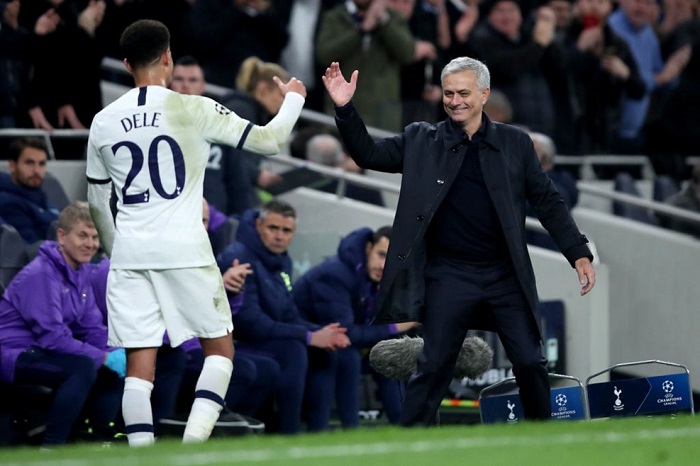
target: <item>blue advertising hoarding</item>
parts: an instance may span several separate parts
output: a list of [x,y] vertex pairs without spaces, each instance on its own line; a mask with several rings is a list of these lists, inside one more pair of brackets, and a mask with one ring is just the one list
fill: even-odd
[[692,407],[692,398],[690,387],[689,377],[687,373],[678,373],[643,378],[614,380],[615,381],[596,383],[587,385],[590,417],[595,418],[674,412],[690,411]]
[[[480,400],[480,406],[482,422],[487,424],[492,423],[516,423],[524,418],[521,401],[518,393],[507,394],[483,397]],[[551,389],[552,419],[561,420],[586,420],[584,405],[583,389],[580,385],[571,387],[557,388]]]

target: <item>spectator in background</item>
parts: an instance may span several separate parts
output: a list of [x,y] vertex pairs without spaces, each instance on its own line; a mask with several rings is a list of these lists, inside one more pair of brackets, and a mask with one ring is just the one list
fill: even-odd
[[[555,167],[555,160],[557,153],[556,147],[552,139],[548,136],[541,133],[529,132],[529,135],[533,142],[534,148],[543,170],[548,176],[561,196],[562,200],[570,211],[578,203],[579,191],[574,178],[568,171],[562,170]],[[528,244],[556,251],[560,250],[556,243],[548,233],[531,229],[526,229],[526,240]],[[536,218],[537,216],[533,208],[528,204],[527,206],[526,215]]]
[[339,4],[343,0],[276,0],[276,9],[284,19],[289,37],[287,44],[281,53],[280,64],[293,75],[304,82],[308,91],[305,107],[319,112],[323,111],[324,90],[318,77],[323,74],[323,70],[315,59],[315,42],[321,14]]
[[191,27],[194,46],[193,53],[200,61],[210,83],[230,88],[233,80],[246,58],[255,56],[266,62],[278,62],[282,51],[288,40],[288,35],[284,21],[269,0],[197,0],[193,6]]
[[[686,185],[681,191],[673,195],[664,201],[666,204],[698,213],[700,213],[700,161],[694,165],[691,176]],[[676,217],[667,216],[667,215],[658,214],[661,225],[667,228],[683,233],[695,236],[696,238],[700,238],[700,222],[686,220]]]
[[380,341],[408,331],[416,326],[418,322],[406,322],[395,324],[370,325],[374,314],[374,302],[377,295],[391,236],[391,227],[386,226],[373,231],[369,228],[361,228],[354,231],[341,240],[336,254],[308,271],[296,281],[293,292],[294,300],[302,316],[309,321],[321,325],[338,322],[346,329],[352,346],[337,351],[337,365],[330,371],[323,373],[324,381],[315,385],[317,391],[311,395],[321,403],[324,409],[318,411],[318,415],[324,417],[316,423],[327,430],[334,398],[342,426],[347,429],[359,426],[360,396],[359,389],[361,373],[370,373],[377,384],[384,409],[390,423],[397,424],[401,414],[402,394],[400,382],[387,379],[373,371],[366,358],[372,346]]
[[[23,93],[24,108],[27,112],[18,123],[23,127],[31,127],[49,130],[56,128],[85,129],[89,126],[94,116],[102,107],[100,80],[101,61],[104,55],[100,28],[106,11],[105,0],[38,0],[23,3],[20,15],[20,24],[29,29],[43,27],[48,33],[36,36],[28,60],[31,67],[30,79]],[[67,156],[81,156],[84,146],[82,142],[76,144],[65,142],[65,150],[56,152]]]
[[[248,166],[250,162],[245,160],[253,155],[226,145],[213,143],[210,149],[204,181],[204,197],[220,211],[227,215],[242,214],[245,210],[254,206],[253,201],[256,195],[248,173]],[[190,56],[186,56],[176,60],[170,85],[171,89],[182,94],[193,95],[204,95],[206,86],[204,72],[195,58]]]
[[673,83],[685,67],[690,57],[691,51],[690,45],[685,45],[672,54],[664,63],[661,53],[659,42],[652,25],[655,21],[656,7],[655,0],[619,0],[620,7],[608,17],[608,23],[611,29],[626,42],[637,65],[638,70],[646,87],[646,92],[641,99],[624,98],[622,102],[622,111],[621,122],[612,148],[613,152],[621,154],[641,154],[645,144],[642,128],[648,113],[651,95],[655,88]]
[[531,130],[544,133],[554,138],[562,149],[568,149],[572,130],[570,97],[565,71],[564,48],[554,41],[556,24],[554,12],[549,7],[539,7],[534,14],[534,25],[531,31],[523,27],[523,18],[519,4],[513,0],[488,0],[484,12],[484,22],[470,35],[471,46],[482,59],[490,65],[493,86],[506,94],[513,108],[513,123],[525,126]]
[[439,73],[451,42],[449,20],[444,0],[388,0],[387,7],[396,11],[408,22],[410,30],[415,40],[414,62],[401,67],[401,81],[402,127],[416,121],[436,122],[438,116],[438,104],[441,99],[441,90],[439,84]]
[[698,0],[662,0],[662,13],[658,22],[654,25],[656,34],[659,39],[662,56],[666,61],[680,46],[685,45],[684,28],[698,18],[698,11],[700,7]]
[[579,191],[576,185],[576,181],[572,175],[567,171],[559,169],[555,167],[555,159],[557,154],[557,150],[553,140],[548,136],[542,133],[530,132],[529,134],[533,142],[536,153],[544,171],[553,182],[569,210],[573,209],[577,205],[579,196]]
[[666,174],[677,180],[687,179],[690,175],[690,166],[686,162],[686,157],[696,155],[700,146],[700,134],[695,123],[700,120],[700,61],[700,19],[695,13],[694,19],[680,23],[662,43],[662,54],[673,54],[687,46],[691,47],[690,59],[679,76],[677,85],[665,93],[656,93],[644,128],[645,152],[650,155],[657,174]]
[[43,140],[31,137],[25,137],[15,140],[9,147],[9,173],[0,172],[0,215],[6,222],[14,227],[28,244],[47,238],[47,233],[52,222],[58,219],[59,215],[58,211],[49,205],[46,193],[42,189],[42,185],[46,176],[46,165],[48,157]]
[[[401,129],[401,66],[412,63],[416,57],[414,39],[406,22],[399,13],[387,8],[387,0],[351,0],[328,11],[321,17],[316,44],[316,56],[319,63],[341,62],[350,69],[359,69],[361,76],[358,81],[360,92],[355,104],[362,113],[368,126],[396,132]],[[333,114],[333,102],[326,98],[326,113]]]
[[608,16],[612,10],[612,0],[576,0],[576,8],[578,15],[571,23],[566,32],[565,42],[567,53],[568,73],[577,107],[581,115],[576,115],[578,128],[576,140],[580,154],[608,154],[614,151],[614,143],[621,125],[621,103],[624,98],[633,101],[641,98],[645,95],[646,87],[638,70],[636,62],[624,40],[618,36],[606,22]]
[[[340,140],[335,136],[331,134],[318,134],[309,139],[307,143],[306,154],[306,159],[312,162],[349,171],[353,171],[353,167],[358,167],[344,151]],[[345,191],[344,195],[349,198],[379,206],[384,206],[383,198],[380,191],[374,189],[356,185],[348,182],[345,187]],[[336,193],[338,188],[339,180],[335,178],[332,178],[321,184],[313,184],[314,188],[325,192]]]
[[580,13],[574,9],[574,0],[549,0],[542,3],[547,6],[554,12],[555,18],[555,42],[563,43],[567,30],[575,16],[579,15]]
[[471,47],[470,38],[473,31],[479,20],[479,6],[480,0],[446,0],[446,7],[449,19],[450,31],[450,50],[448,54],[450,58],[458,56],[475,56],[474,52]]
[[484,106],[484,111],[492,121],[502,123],[512,123],[513,115],[513,108],[507,96],[502,92],[497,89],[491,89],[489,98]]
[[[310,381],[319,380],[319,374],[332,368],[336,349],[347,347],[350,343],[343,328],[336,322],[321,326],[302,319],[292,297],[292,261],[287,252],[296,228],[296,212],[289,204],[273,199],[259,209],[249,210],[242,216],[236,241],[216,258],[222,273],[227,271],[236,259],[240,264],[249,263],[253,272],[246,277],[241,310],[233,316],[234,330],[233,334],[237,350],[254,352],[273,359],[279,364],[281,371],[273,388],[273,395],[277,410],[276,420],[265,420],[272,430],[284,434],[298,433],[301,428],[302,404],[308,375]],[[316,419],[312,412],[323,407],[318,405],[318,400],[310,399],[311,419]],[[309,430],[318,430],[322,427],[309,423]]]
[[123,390],[123,381],[126,371],[126,359],[124,350],[107,347],[107,332],[91,286],[92,267],[88,265],[99,246],[99,239],[86,203],[76,202],[65,208],[59,217],[57,242],[47,241],[41,245],[37,257],[18,273],[5,292],[0,304],[0,376],[4,382],[45,385],[54,389],[53,400],[47,417],[43,445],[48,446],[66,443],[84,407],[96,440],[114,440],[114,431],[111,426],[118,414]]
[[19,106],[18,97],[21,91],[21,87],[27,77],[27,68],[25,59],[29,52],[29,45],[31,38],[31,32],[19,25],[20,0],[0,1],[0,128],[14,128],[16,124],[16,113]]
[[[228,108],[243,118],[247,119],[255,124],[264,125],[279,112],[284,98],[272,78],[278,77],[285,82],[291,77],[287,71],[275,63],[263,61],[257,57],[253,56],[244,60],[236,77],[236,90],[221,99],[222,103]],[[245,165],[250,184],[263,190],[281,181],[279,176],[264,167],[264,156],[236,149],[234,155],[239,157],[244,154]],[[251,192],[247,205],[254,207],[259,206],[261,199],[255,191]]]

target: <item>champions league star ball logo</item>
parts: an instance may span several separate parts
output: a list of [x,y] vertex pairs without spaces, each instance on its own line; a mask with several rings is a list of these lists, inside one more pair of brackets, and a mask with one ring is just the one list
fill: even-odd
[[225,116],[230,114],[232,113],[231,110],[230,110],[224,106],[218,103],[215,103],[215,110],[220,114]]
[[555,403],[560,407],[565,407],[567,403],[567,399],[566,395],[559,393],[561,394],[557,394],[555,398]]
[[673,382],[669,380],[665,380],[662,384],[662,388],[665,393],[672,393],[674,388],[674,386]]

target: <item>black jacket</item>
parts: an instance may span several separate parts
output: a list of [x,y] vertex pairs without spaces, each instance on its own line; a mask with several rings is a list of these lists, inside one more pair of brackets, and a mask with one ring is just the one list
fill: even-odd
[[[375,323],[397,322],[422,320],[425,293],[424,270],[427,260],[425,238],[429,223],[455,180],[465,151],[461,137],[463,131],[449,119],[435,125],[416,123],[407,126],[400,135],[375,141],[369,135],[364,124],[350,103],[342,119],[336,116],[336,122],[349,153],[360,167],[375,170],[403,174],[401,190],[393,226],[393,232],[376,307]],[[560,195],[540,165],[531,140],[525,132],[515,127],[492,122],[483,114],[486,136],[479,149],[479,156],[485,183],[499,218],[517,276],[533,313],[537,313],[537,294],[534,273],[525,240],[525,212],[527,199],[571,265],[582,256],[592,258],[585,236],[581,234]],[[491,326],[486,321],[478,323],[476,328],[490,330]]]

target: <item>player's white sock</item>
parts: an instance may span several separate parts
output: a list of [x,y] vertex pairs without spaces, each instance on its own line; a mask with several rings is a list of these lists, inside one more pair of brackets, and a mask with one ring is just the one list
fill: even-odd
[[150,397],[153,387],[153,383],[147,381],[136,377],[126,377],[125,382],[122,401],[122,412],[125,424],[129,446],[134,447],[148,446],[154,443],[154,433],[153,420]]
[[232,361],[226,357],[214,355],[205,358],[203,368],[197,383],[195,391],[195,399],[187,423],[183,437],[183,443],[203,442],[208,439],[224,405],[224,399],[233,369]]

